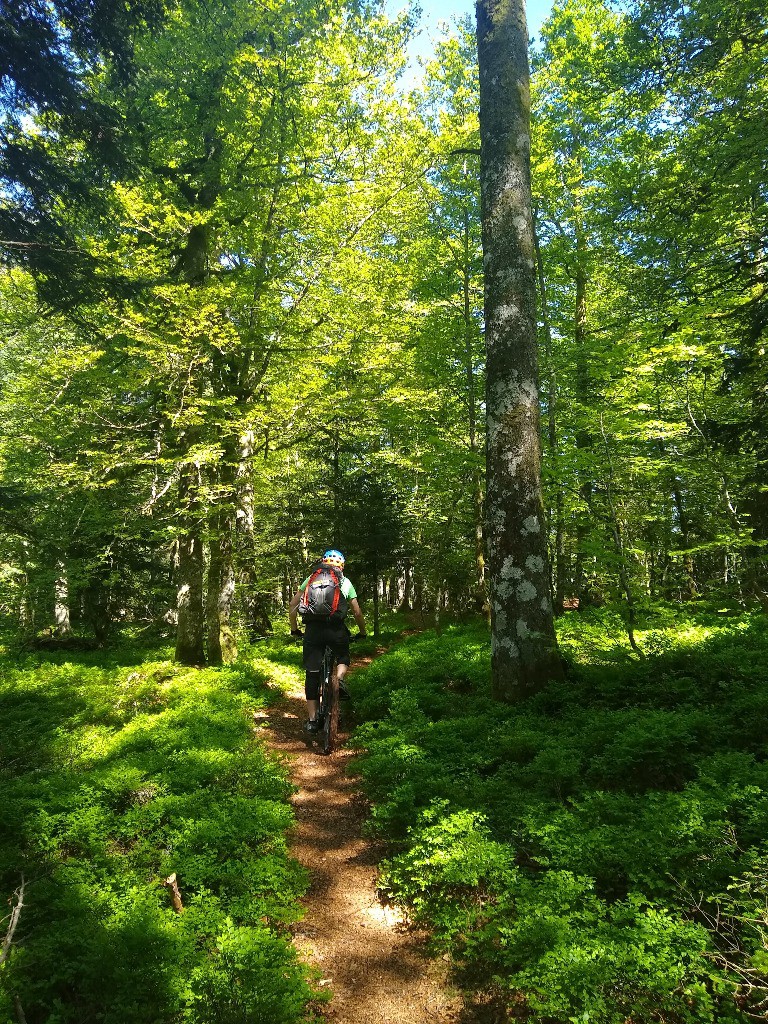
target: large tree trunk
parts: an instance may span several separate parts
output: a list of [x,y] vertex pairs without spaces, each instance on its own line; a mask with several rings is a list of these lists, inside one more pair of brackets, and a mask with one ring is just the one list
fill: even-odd
[[199,468],[195,465],[188,465],[182,472],[179,485],[181,506],[186,518],[186,530],[179,535],[177,548],[178,568],[177,612],[178,616],[175,657],[178,662],[187,665],[201,665],[205,663],[204,639],[205,621],[203,598],[204,559],[199,519],[196,514]]
[[477,0],[477,29],[480,82],[481,180],[485,290],[485,317],[487,360],[487,469],[486,532],[492,620],[492,667],[494,696],[509,701],[526,696],[563,675],[555,638],[540,473],[539,404],[535,301],[535,253],[530,184],[530,108],[527,33],[524,0]]

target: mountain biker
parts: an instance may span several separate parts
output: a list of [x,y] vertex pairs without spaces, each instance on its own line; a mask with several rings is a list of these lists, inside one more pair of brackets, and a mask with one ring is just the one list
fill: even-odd
[[[336,660],[340,692],[344,694],[343,680],[350,663],[350,632],[342,618],[317,618],[305,617],[305,630],[303,634],[298,627],[297,616],[302,596],[314,574],[310,574],[302,583],[289,604],[289,618],[292,636],[303,637],[303,662],[306,674],[305,693],[307,703],[308,719],[304,727],[306,731],[312,733],[318,731],[319,690],[322,664],[325,647],[330,645]],[[366,625],[357,598],[356,590],[349,579],[344,575],[345,559],[342,553],[334,548],[324,552],[319,568],[328,567],[340,575],[340,591],[355,619],[361,637],[366,636]]]

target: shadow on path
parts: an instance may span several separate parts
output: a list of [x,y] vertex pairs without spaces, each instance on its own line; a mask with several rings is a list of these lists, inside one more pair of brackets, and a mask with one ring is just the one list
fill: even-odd
[[297,820],[290,852],[311,872],[311,888],[305,900],[306,918],[294,928],[294,941],[301,956],[322,971],[322,984],[331,985],[334,995],[326,1016],[336,1024],[469,1024],[479,1018],[468,1014],[461,997],[448,980],[449,964],[426,956],[424,935],[405,928],[396,908],[382,906],[376,897],[380,848],[362,834],[367,808],[359,793],[356,779],[348,773],[352,752],[342,748],[329,757],[305,746],[302,731],[306,703],[295,693],[283,703],[267,711],[263,721],[271,748],[288,758],[292,778],[298,789],[292,800]]

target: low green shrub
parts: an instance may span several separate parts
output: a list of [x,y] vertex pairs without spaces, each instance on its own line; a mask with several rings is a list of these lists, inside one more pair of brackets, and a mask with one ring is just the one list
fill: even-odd
[[[157,657],[157,653],[124,646],[109,654],[46,655],[0,666],[0,889],[7,900],[25,878],[24,907],[8,960],[0,969],[0,1020],[18,1019],[15,1000],[19,999],[28,1024],[191,1024],[217,1022],[292,1024],[313,1019],[312,1004],[318,997],[288,938],[287,928],[301,916],[298,900],[306,889],[306,873],[287,853],[285,834],[294,820],[287,799],[292,790],[284,770],[255,737],[252,715],[272,698],[264,684],[271,662],[204,670],[183,669]],[[163,881],[175,872],[185,909],[175,913]]]
[[768,698],[768,631],[761,615],[722,618],[706,608],[698,618],[675,623],[668,611],[645,611],[637,634],[648,655],[641,663],[629,657],[616,614],[595,612],[560,623],[570,667],[567,680],[511,708],[491,701],[487,634],[473,627],[411,637],[355,678],[355,694],[368,719],[355,732],[364,784],[373,804],[369,828],[391,845],[381,885],[418,923],[430,926],[437,948],[450,951],[465,983],[493,989],[515,1014],[534,1021],[636,1024],[753,1020],[768,992],[768,917],[768,763],[765,758],[765,709]]

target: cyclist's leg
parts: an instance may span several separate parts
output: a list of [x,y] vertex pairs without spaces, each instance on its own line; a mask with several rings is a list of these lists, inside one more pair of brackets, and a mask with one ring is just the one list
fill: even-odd
[[319,706],[319,692],[322,664],[325,645],[322,631],[316,623],[306,623],[303,648],[303,660],[305,671],[305,695],[307,702],[308,721],[316,724]]
[[344,678],[349,667],[351,659],[350,656],[350,632],[344,623],[339,623],[333,632],[333,642],[332,647],[336,661],[336,676],[339,682],[340,689],[346,692],[346,687],[344,687]]

